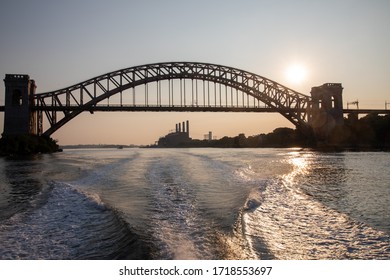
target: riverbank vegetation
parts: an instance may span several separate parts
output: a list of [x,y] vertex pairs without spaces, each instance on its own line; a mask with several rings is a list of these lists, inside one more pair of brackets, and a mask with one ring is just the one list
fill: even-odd
[[52,153],[60,151],[57,142],[50,137],[46,136],[28,135],[19,135],[15,136],[3,136],[0,140],[0,155],[28,155],[42,153]]
[[390,115],[379,116],[375,114],[369,114],[364,117],[359,119],[356,117],[351,116],[344,121],[344,125],[335,128],[330,135],[328,142],[329,145],[337,146],[355,149],[383,149],[390,150]]

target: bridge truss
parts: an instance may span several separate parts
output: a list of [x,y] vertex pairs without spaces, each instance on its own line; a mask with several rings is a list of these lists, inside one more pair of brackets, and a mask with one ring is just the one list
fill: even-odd
[[[242,70],[225,66],[205,63],[187,62],[171,62],[142,65],[128,68],[108,73],[60,90],[34,95],[34,103],[31,108],[37,115],[37,130],[39,134],[50,135],[82,112],[107,111],[194,111],[277,112],[283,115],[298,128],[307,129],[308,125],[308,110],[310,106],[310,97],[299,93],[261,76]],[[44,116],[50,126],[45,132],[43,129]]]

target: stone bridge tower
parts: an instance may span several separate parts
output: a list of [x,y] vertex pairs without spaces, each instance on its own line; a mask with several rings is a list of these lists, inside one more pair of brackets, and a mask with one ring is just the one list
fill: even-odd
[[329,137],[330,134],[335,127],[344,123],[343,114],[342,85],[339,83],[328,83],[321,86],[313,87],[311,91],[311,95],[312,99],[309,117],[309,124],[312,128],[316,138],[320,141],[326,141]]
[[32,110],[32,106],[34,106],[34,100],[33,98],[35,93],[36,87],[34,80],[30,80],[28,75],[7,74],[4,80],[5,86],[5,99],[4,130],[3,135],[8,136],[32,134],[37,134],[36,115]]

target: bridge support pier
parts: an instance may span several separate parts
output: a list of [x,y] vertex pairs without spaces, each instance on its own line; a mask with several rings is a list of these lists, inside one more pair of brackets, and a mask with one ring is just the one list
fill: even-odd
[[33,134],[38,134],[37,113],[32,110],[34,103],[34,96],[36,88],[35,81],[30,79],[28,75],[6,74],[4,81],[5,85],[4,127],[3,136],[11,136]]
[[308,120],[309,124],[312,128],[315,136],[318,142],[323,143],[328,141],[331,134],[334,129],[338,126],[343,125],[344,122],[343,115],[342,85],[339,83],[328,83],[321,86],[313,87],[311,91],[311,97],[312,97],[309,116]]

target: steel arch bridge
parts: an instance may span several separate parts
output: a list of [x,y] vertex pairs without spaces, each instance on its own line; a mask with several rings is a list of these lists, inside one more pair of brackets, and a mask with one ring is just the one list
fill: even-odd
[[[187,111],[262,112],[278,112],[304,132],[309,130],[308,119],[311,98],[264,77],[242,70],[230,67],[208,63],[186,62],[168,62],[142,65],[123,69],[105,74],[59,90],[33,95],[32,111],[36,114],[36,130],[39,135],[50,135],[81,113],[85,111],[93,112],[98,111]],[[45,116],[50,126],[47,130],[43,131],[43,120]]]

